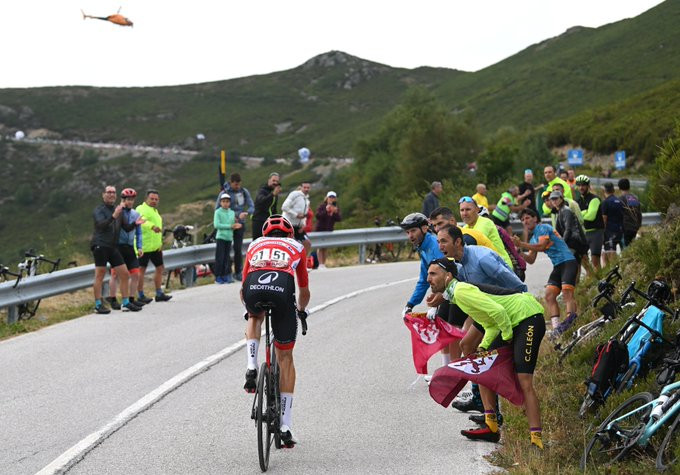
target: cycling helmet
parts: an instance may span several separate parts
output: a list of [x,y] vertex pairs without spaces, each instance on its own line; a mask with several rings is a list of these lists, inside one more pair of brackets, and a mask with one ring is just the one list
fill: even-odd
[[124,198],[133,198],[137,196],[137,194],[135,190],[131,188],[126,188],[121,191],[121,197]]
[[274,231],[281,231],[289,236],[293,236],[294,232],[293,226],[291,224],[286,218],[281,215],[271,215],[265,222],[263,226],[262,231],[263,236],[267,236]]
[[588,176],[583,174],[580,175],[575,178],[575,184],[577,185],[586,184],[584,185],[588,185],[590,184],[590,180]]
[[483,206],[480,206],[479,209],[479,216],[485,217],[489,217],[489,212],[487,208]]
[[650,298],[658,303],[664,304],[670,301],[671,293],[670,288],[666,282],[658,280],[653,280],[649,285],[647,290],[647,294]]
[[182,225],[178,225],[174,227],[172,231],[174,239],[178,241],[182,241],[186,239],[189,235],[188,230],[189,230],[187,226]]
[[405,230],[419,227],[424,226],[429,224],[427,217],[423,214],[419,212],[415,212],[407,215],[400,223],[400,227]]

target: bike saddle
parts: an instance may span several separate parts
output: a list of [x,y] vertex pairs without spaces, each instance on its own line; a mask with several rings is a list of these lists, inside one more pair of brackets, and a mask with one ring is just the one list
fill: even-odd
[[273,302],[267,301],[263,302],[259,302],[255,304],[255,308],[258,310],[270,310],[274,309],[277,305]]

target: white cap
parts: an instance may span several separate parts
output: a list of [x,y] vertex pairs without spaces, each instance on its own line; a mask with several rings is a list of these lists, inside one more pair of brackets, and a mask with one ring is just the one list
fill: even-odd
[[223,199],[231,199],[230,196],[227,192],[223,192],[220,196],[220,202]]
[[333,191],[329,191],[326,196],[326,198],[333,197],[337,197],[337,194]]

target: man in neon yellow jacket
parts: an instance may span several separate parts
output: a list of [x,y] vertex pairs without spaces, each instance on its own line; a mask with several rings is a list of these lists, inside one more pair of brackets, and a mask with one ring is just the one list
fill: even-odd
[[162,251],[162,227],[163,225],[161,216],[157,209],[159,201],[159,193],[155,190],[148,190],[145,202],[139,205],[136,210],[145,221],[142,225],[143,254],[139,259],[141,277],[138,284],[138,300],[148,303],[153,300],[145,296],[143,289],[145,272],[150,260],[155,267],[154,279],[155,289],[155,302],[165,302],[171,299],[172,297],[164,293],[161,286],[164,267]]
[[[477,286],[457,280],[457,267],[455,262],[445,257],[432,261],[428,268],[428,282],[433,293],[443,293],[445,298],[456,305],[473,320],[476,327],[484,331],[484,337],[479,345],[480,349],[491,350],[507,345],[512,345],[515,368],[525,399],[526,412],[530,429],[530,439],[532,444],[542,449],[540,406],[533,385],[533,374],[536,364],[540,344],[545,332],[544,308],[530,293],[517,293],[502,295],[497,295],[481,290]],[[461,431],[461,434],[471,439],[498,442],[500,437],[496,412],[496,399],[490,390],[480,386],[485,413],[485,427]],[[477,348],[471,348],[464,337],[460,345],[467,356]]]
[[[553,165],[549,165],[544,168],[544,176],[547,182],[547,187],[546,185],[545,191],[554,191],[552,187],[554,183],[558,183],[562,185],[564,197],[569,200],[573,200],[572,190],[568,183],[563,180],[557,176],[555,167]],[[543,204],[542,210],[544,215],[550,215],[550,209],[547,205]]]

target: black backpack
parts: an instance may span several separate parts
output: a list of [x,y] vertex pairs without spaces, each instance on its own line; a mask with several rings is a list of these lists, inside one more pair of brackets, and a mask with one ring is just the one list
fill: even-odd
[[624,372],[628,368],[629,360],[628,350],[626,345],[617,339],[611,339],[606,343],[598,345],[595,351],[595,358],[593,367],[589,378],[587,379],[586,384],[590,387],[591,383],[595,385],[597,389],[591,394],[596,398],[603,399],[606,390],[615,386],[617,374]]
[[628,233],[633,232],[637,232],[641,226],[642,219],[642,215],[639,201],[632,195],[623,195],[620,200],[623,205],[623,230]]

